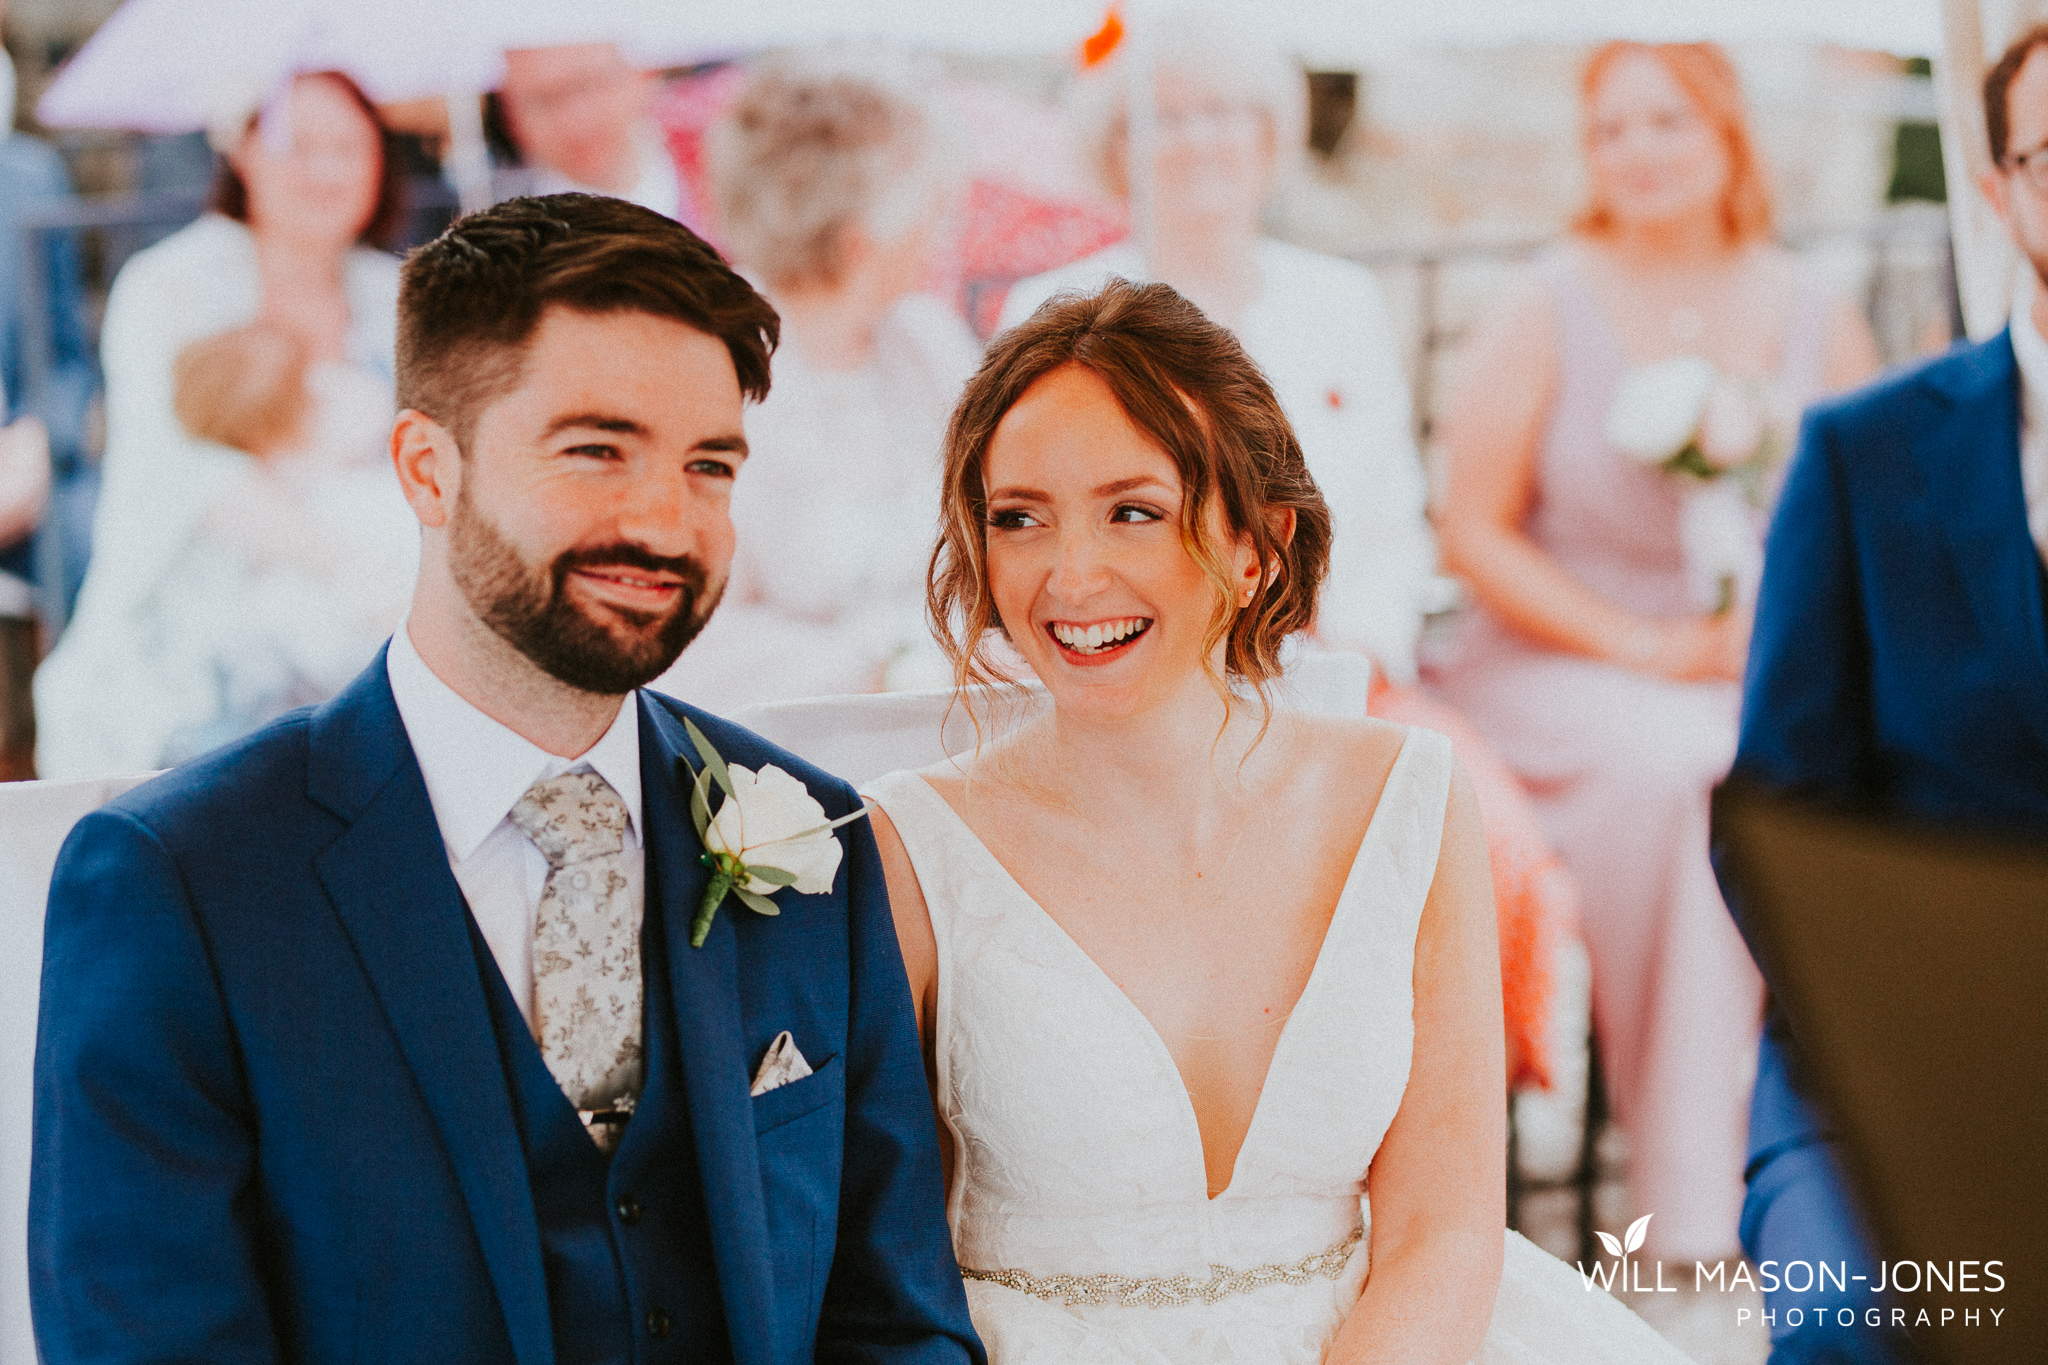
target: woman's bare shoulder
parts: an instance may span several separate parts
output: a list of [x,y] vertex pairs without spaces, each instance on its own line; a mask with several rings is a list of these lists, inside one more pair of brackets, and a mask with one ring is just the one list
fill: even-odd
[[1376,799],[1377,792],[1382,789],[1409,735],[1409,727],[1369,717],[1345,717],[1303,713],[1293,717],[1295,752],[1307,757],[1318,772],[1319,784]]
[[911,775],[924,782],[957,809],[970,787],[986,779],[987,755],[970,752],[945,758],[914,771]]

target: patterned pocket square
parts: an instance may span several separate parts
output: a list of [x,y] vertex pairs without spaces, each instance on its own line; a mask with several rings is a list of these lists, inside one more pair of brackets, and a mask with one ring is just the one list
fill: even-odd
[[791,1032],[785,1029],[772,1041],[751,1086],[750,1095],[755,1097],[813,1074],[813,1070],[794,1043]]

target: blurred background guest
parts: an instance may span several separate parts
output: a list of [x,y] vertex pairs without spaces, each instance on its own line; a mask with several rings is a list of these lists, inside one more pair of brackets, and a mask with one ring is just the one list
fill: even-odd
[[[1130,239],[1013,287],[1003,307],[1003,325],[1014,325],[1061,289],[1093,290],[1110,276],[1163,279],[1233,330],[1274,387],[1331,509],[1335,530],[1330,573],[1314,632],[1320,644],[1364,652],[1375,664],[1374,714],[1450,734],[1478,789],[1494,868],[1503,953],[1511,1080],[1545,1082],[1549,1069],[1543,1027],[1554,938],[1574,924],[1574,895],[1514,778],[1464,720],[1416,690],[1416,648],[1424,616],[1445,585],[1436,576],[1436,545],[1425,515],[1425,473],[1414,439],[1409,391],[1379,283],[1365,267],[1271,239],[1260,229],[1269,198],[1302,155],[1307,94],[1302,71],[1276,50],[1217,20],[1192,15],[1162,26],[1155,37],[1156,156],[1151,260]],[[1129,75],[1120,61],[1103,71],[1085,108],[1098,172],[1118,195],[1130,195]]]
[[238,736],[296,705],[321,701],[341,690],[379,649],[401,620],[417,569],[417,523],[393,486],[389,450],[392,395],[387,380],[345,361],[311,359],[303,339],[267,320],[194,343],[179,353],[174,368],[174,409],[189,435],[251,455],[258,471],[234,500],[216,502],[194,529],[193,540],[159,589],[158,615],[167,623],[166,638],[189,666],[177,671],[216,678],[223,704],[211,723],[179,737],[166,759],[174,762]]
[[[84,458],[88,405],[97,381],[87,334],[76,239],[68,233],[42,233],[25,240],[13,227],[27,213],[73,196],[70,175],[55,148],[12,128],[16,77],[11,57],[0,50],[0,105],[8,124],[0,140],[0,303],[6,312],[0,331],[0,478],[0,781],[32,776],[34,728],[30,681],[40,653],[40,610],[53,598],[67,605],[83,572],[93,483]],[[73,534],[56,536],[57,555],[39,554],[36,534],[47,519],[63,523]],[[39,347],[45,360],[38,391],[32,393],[26,352]]]
[[[348,79],[326,73],[299,77],[275,97],[262,118],[239,119],[216,133],[224,149],[208,214],[127,262],[112,288],[101,343],[107,390],[107,444],[91,562],[74,619],[35,679],[38,768],[44,777],[68,778],[157,768],[221,740],[232,699],[186,612],[236,613],[234,596],[193,591],[185,576],[210,573],[209,532],[242,516],[259,521],[275,514],[257,456],[188,433],[176,413],[175,361],[189,344],[260,318],[300,346],[310,366],[352,367],[372,382],[340,400],[389,422],[398,269],[396,259],[377,249],[402,217],[401,185],[374,110]],[[250,725],[264,718],[259,707],[239,714]]]
[[[1637,1212],[1653,1214],[1645,1256],[1713,1259],[1735,1249],[1750,1085],[1762,1008],[1762,984],[1722,905],[1707,858],[1708,791],[1731,763],[1750,614],[1744,601],[1704,609],[1690,586],[1680,524],[1687,480],[1622,452],[1608,434],[1617,393],[1630,370],[1681,355],[1701,357],[1730,382],[1763,394],[1758,407],[1798,406],[1869,377],[1878,360],[1863,317],[1771,239],[1771,205],[1733,68],[1716,46],[1612,43],[1593,54],[1580,86],[1591,201],[1569,238],[1542,255],[1480,329],[1442,420],[1451,476],[1439,524],[1449,566],[1468,581],[1480,608],[1442,674],[1443,687],[1522,777],[1582,893],[1601,1058],[1613,1112],[1629,1138],[1631,1195]],[[1681,442],[1693,419],[1675,414]]]
[[[1014,326],[1060,289],[1094,290],[1109,276],[1163,280],[1234,332],[1273,384],[1336,519],[1332,569],[1317,627],[1321,640],[1370,654],[1378,668],[1402,684],[1415,680],[1415,642],[1434,582],[1437,552],[1424,514],[1425,476],[1413,439],[1409,393],[1379,285],[1365,267],[1274,240],[1260,231],[1268,198],[1300,159],[1305,137],[1305,83],[1300,67],[1218,19],[1175,16],[1155,37],[1156,165],[1152,173],[1153,227],[1149,249],[1132,238],[1013,287],[1002,309],[1002,325]],[[1128,74],[1121,59],[1102,69],[1081,101],[1097,171],[1119,196],[1130,196]]]
[[495,186],[501,196],[581,191],[626,199],[699,229],[702,217],[652,114],[659,79],[633,65],[615,43],[584,43],[517,49],[506,52],[504,80],[495,100],[503,132],[517,150],[520,165],[500,171]]
[[917,71],[905,58],[862,46],[788,53],[766,63],[708,135],[705,149],[719,232],[735,262],[759,282],[783,319],[771,393],[746,419],[750,453],[732,494],[737,547],[725,598],[704,633],[657,686],[714,710],[767,700],[950,681],[924,622],[924,573],[936,532],[939,449],[950,410],[978,360],[979,344],[949,303],[916,291],[933,235],[956,191],[960,166],[939,106],[922,92]]

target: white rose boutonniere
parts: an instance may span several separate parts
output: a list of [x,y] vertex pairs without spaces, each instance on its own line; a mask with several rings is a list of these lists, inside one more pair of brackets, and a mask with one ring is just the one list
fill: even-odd
[[[684,725],[703,762],[691,788],[690,805],[694,824],[706,851],[700,859],[712,872],[691,927],[691,946],[701,948],[718,908],[730,894],[757,913],[774,917],[781,909],[770,897],[787,886],[802,895],[829,892],[843,853],[833,830],[867,814],[865,806],[836,820],[827,820],[822,807],[800,780],[772,763],[754,771],[740,765],[728,765],[697,727],[686,719]],[[709,785],[715,785],[725,796],[714,816],[709,806]]]

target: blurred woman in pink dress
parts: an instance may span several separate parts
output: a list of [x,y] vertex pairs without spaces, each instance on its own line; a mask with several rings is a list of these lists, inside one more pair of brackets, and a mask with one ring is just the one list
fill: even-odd
[[1546,829],[1578,881],[1594,974],[1594,1018],[1613,1113],[1628,1137],[1634,1212],[1653,1214],[1645,1256],[1716,1258],[1736,1247],[1747,1111],[1764,987],[1722,904],[1707,860],[1708,794],[1733,757],[1750,616],[1744,600],[1704,605],[1689,578],[1679,522],[1693,480],[1621,451],[1608,436],[1623,378],[1672,357],[1767,411],[1787,412],[1869,377],[1879,361],[1865,320],[1771,238],[1771,204],[1731,63],[1714,46],[1611,43],[1593,54],[1581,85],[1591,202],[1566,240],[1539,256],[1474,341],[1442,422],[1451,475],[1439,526],[1446,565],[1469,583],[1478,607],[1435,679],[1525,781]]

